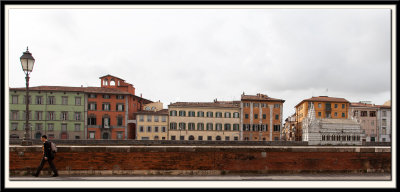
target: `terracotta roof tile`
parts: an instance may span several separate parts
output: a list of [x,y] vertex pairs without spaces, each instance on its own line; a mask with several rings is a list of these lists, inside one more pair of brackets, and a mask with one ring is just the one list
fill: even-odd
[[295,107],[299,106],[301,103],[306,102],[315,102],[313,101],[319,102],[317,101],[326,102],[337,102],[346,103],[350,103],[349,101],[343,98],[339,98],[323,96],[318,96],[320,97],[314,97],[307,99],[304,100],[297,104]]
[[241,100],[249,100],[266,101],[276,101],[285,102],[285,100],[273,98],[267,96],[267,95],[262,94],[258,94],[256,95],[243,95],[241,96]]
[[239,103],[237,102],[233,102],[229,103],[225,101],[226,102],[220,102],[216,101],[218,102],[179,102],[173,103],[167,106],[174,107],[213,107],[230,108],[235,108],[239,107]]

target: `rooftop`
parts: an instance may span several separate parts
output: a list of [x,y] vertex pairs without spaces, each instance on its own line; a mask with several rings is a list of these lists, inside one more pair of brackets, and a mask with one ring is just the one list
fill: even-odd
[[343,98],[330,97],[326,96],[320,96],[318,97],[314,97],[307,99],[304,100],[297,104],[295,107],[299,106],[301,103],[306,102],[312,102],[310,101],[315,102],[315,101],[318,102],[318,101],[325,102],[335,102],[344,103],[348,103],[350,102]]
[[217,101],[213,102],[179,102],[173,103],[167,106],[172,107],[213,107],[230,108],[238,108],[239,106],[239,102],[232,101],[230,102],[224,101],[222,102]]
[[161,109],[163,110],[156,111],[148,110],[144,110],[136,112],[136,114],[147,114],[162,115],[168,115],[168,109]]
[[264,101],[274,101],[285,102],[285,100],[280,99],[272,98],[264,94],[257,93],[259,94],[255,95],[246,95],[242,94],[241,99],[242,100],[247,100]]

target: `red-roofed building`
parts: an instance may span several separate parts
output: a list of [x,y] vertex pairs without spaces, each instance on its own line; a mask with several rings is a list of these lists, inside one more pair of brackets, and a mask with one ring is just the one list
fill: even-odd
[[343,119],[349,119],[349,108],[350,102],[343,98],[339,98],[324,96],[320,96],[318,97],[313,97],[302,101],[295,106],[296,112],[296,133],[295,137],[296,141],[302,141],[302,125],[303,119],[307,117],[309,108],[313,103],[315,112],[315,118],[320,119],[324,118]]
[[87,94],[87,119],[88,135],[87,139],[134,139],[136,132],[136,118],[133,113],[142,110],[143,104],[151,103],[151,101],[142,98],[135,95],[135,89],[132,84],[127,83],[122,79],[111,75],[108,75],[100,77],[101,83],[101,87],[87,87],[84,92]]

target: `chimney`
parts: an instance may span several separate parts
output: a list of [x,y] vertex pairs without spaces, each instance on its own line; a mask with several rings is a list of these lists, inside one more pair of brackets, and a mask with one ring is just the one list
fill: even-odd
[[142,97],[142,92],[140,95],[141,99]]

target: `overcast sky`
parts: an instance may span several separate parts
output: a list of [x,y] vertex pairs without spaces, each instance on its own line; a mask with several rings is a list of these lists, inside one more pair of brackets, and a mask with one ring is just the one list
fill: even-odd
[[239,100],[242,93],[254,95],[258,93],[262,93],[274,98],[284,99],[284,119],[294,113],[294,106],[304,99],[322,95],[345,98],[351,102],[368,101],[380,105],[391,98],[390,9],[11,9],[9,16],[9,87],[25,87],[25,75],[22,71],[19,58],[28,46],[36,61],[30,80],[30,86],[100,86],[99,77],[109,74],[119,77],[134,85],[137,95],[143,94],[146,99],[163,102],[165,109],[170,102],[184,101],[203,102],[217,100]]

